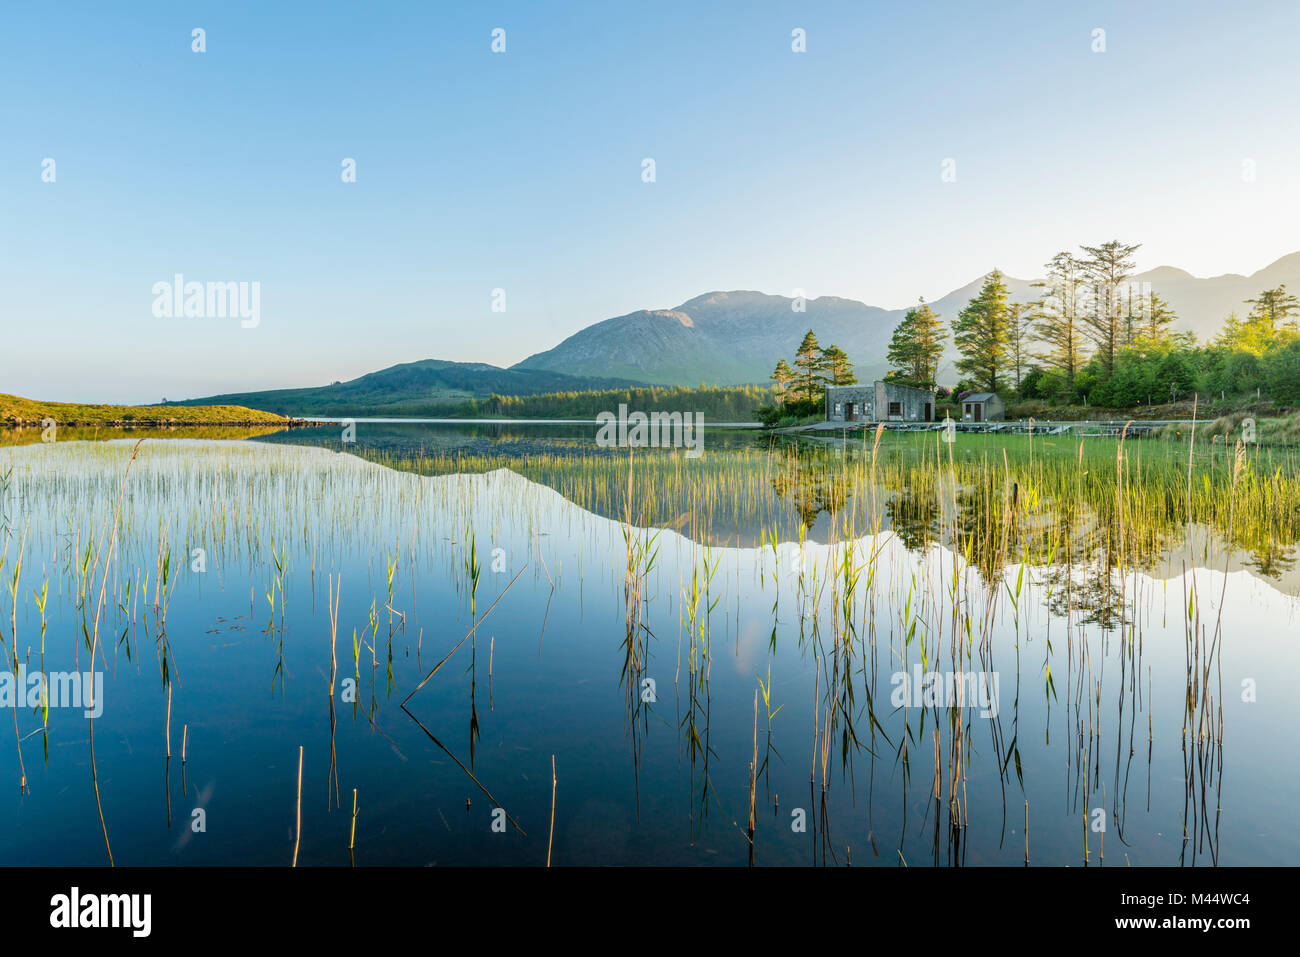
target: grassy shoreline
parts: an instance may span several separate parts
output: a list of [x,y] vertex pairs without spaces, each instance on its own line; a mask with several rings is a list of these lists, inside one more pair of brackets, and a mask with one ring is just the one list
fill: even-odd
[[112,426],[121,427],[196,426],[288,426],[301,421],[286,416],[239,406],[141,406],[84,404],[41,401],[0,393],[0,424],[13,427],[40,426],[44,420],[51,419],[60,426]]

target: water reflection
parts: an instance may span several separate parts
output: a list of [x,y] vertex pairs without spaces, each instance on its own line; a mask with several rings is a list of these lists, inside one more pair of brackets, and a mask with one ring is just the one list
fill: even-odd
[[[147,443],[127,483],[123,447],[86,444],[6,450],[5,541],[26,559],[6,637],[16,673],[17,649],[49,634],[32,662],[52,671],[88,654],[110,673],[108,703],[86,775],[87,729],[55,710],[48,731],[24,709],[13,746],[0,746],[0,767],[19,767],[23,735],[54,741],[20,793],[0,800],[0,816],[28,822],[0,841],[6,861],[225,861],[282,863],[293,822],[292,758],[303,745],[309,780],[327,780],[327,802],[305,802],[302,860],[375,862],[537,863],[548,858],[551,755],[556,754],[570,799],[556,821],[556,859],[584,863],[1042,864],[1295,862],[1300,849],[1272,810],[1296,782],[1250,740],[1267,740],[1296,717],[1294,701],[1238,702],[1234,690],[1253,675],[1295,667],[1299,651],[1249,619],[1282,620],[1288,599],[1244,574],[1225,532],[1285,554],[1291,525],[1273,516],[1271,547],[1249,512],[1255,492],[1241,474],[1227,503],[1179,497],[1157,480],[1130,493],[1086,485],[1077,468],[917,466],[929,448],[801,449],[742,436],[692,466],[675,455],[532,451],[471,456],[388,446],[339,449],[290,436],[250,443]],[[182,760],[180,796],[169,788],[173,708],[184,729],[200,714],[210,726],[202,771],[221,780],[212,809],[221,841],[158,837],[193,811]],[[95,826],[59,830],[91,786],[103,791],[104,841]],[[107,641],[93,649],[95,587],[104,578]],[[35,573],[56,584],[47,610],[23,598]],[[360,793],[364,820],[354,848],[343,794]],[[113,501],[126,484],[119,546],[111,553]],[[137,660],[152,639],[160,680]],[[1220,807],[1224,783],[1238,791],[1230,814]],[[157,760],[163,760],[165,802],[156,804]],[[207,573],[185,560],[204,548]]]

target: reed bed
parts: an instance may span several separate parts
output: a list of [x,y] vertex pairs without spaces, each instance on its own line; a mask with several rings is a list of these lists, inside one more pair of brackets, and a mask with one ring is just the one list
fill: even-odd
[[[1147,768],[1157,745],[1144,643],[1161,580],[1178,583],[1184,642],[1185,853],[1215,857],[1225,732],[1222,654],[1233,624],[1224,618],[1227,572],[1244,567],[1278,581],[1291,569],[1300,532],[1300,463],[1289,450],[1126,440],[962,437],[948,445],[936,434],[892,436],[879,432],[843,445],[726,447],[694,460],[670,451],[614,455],[579,449],[519,456],[358,449],[358,455],[272,443],[78,443],[0,449],[0,575],[7,583],[5,658],[17,673],[20,642],[35,634],[43,670],[48,621],[64,654],[135,659],[145,640],[153,641],[164,693],[163,748],[169,757],[173,680],[186,662],[166,631],[171,596],[203,587],[202,563],[228,581],[261,583],[274,695],[302,669],[285,641],[313,607],[318,566],[327,580],[325,640],[315,641],[330,688],[329,788],[338,807],[339,777],[333,741],[341,569],[348,567],[355,681],[369,651],[369,696],[353,706],[375,723],[386,700],[408,702],[440,668],[403,669],[406,629],[419,630],[418,581],[431,574],[452,581],[469,621],[470,727],[468,768],[434,739],[489,798],[473,771],[479,718],[472,691],[481,610],[481,585],[499,602],[516,580],[541,595],[611,595],[622,619],[608,623],[620,665],[639,814],[642,747],[661,716],[672,726],[689,801],[687,833],[697,840],[720,809],[735,816],[757,863],[776,836],[757,843],[759,792],[795,754],[794,736],[810,733],[808,796],[814,862],[841,863],[832,825],[838,810],[888,782],[902,814],[892,838],[870,829],[872,846],[896,840],[896,863],[914,859],[918,829],[926,829],[932,863],[963,863],[972,819],[988,816],[969,795],[972,777],[994,778],[1003,830],[1023,823],[1023,858],[1029,862],[1027,769],[1034,774],[1034,737],[1068,742],[1063,796],[1072,823],[1086,821],[1080,862],[1093,863],[1088,813],[1100,805],[1122,838],[1141,713],[1148,719]],[[891,676],[915,668],[1006,677],[1003,706],[986,720],[958,702],[891,700]],[[740,646],[741,620],[765,620],[756,689],[721,697],[735,713],[716,715],[713,664]],[[812,677],[811,687],[792,688],[780,669],[783,643]],[[1021,704],[1033,695],[1045,726],[1021,728]],[[720,755],[714,728],[741,729],[739,746]],[[505,649],[489,636],[489,683]],[[302,827],[301,749],[295,863]],[[797,729],[782,712],[787,706],[809,719]],[[554,762],[547,861],[554,831]],[[1051,827],[1035,805],[1036,836]],[[659,696],[645,694],[650,676],[658,676]],[[348,846],[355,846],[356,788]]]

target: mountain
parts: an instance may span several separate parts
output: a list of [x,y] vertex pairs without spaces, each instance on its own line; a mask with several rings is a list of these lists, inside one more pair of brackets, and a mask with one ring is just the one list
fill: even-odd
[[839,344],[855,360],[860,374],[883,366],[884,343],[896,322],[892,312],[852,300],[829,296],[805,301],[803,311],[795,311],[793,299],[750,291],[706,293],[670,310],[637,312],[596,323],[567,338],[553,349],[527,357],[512,369],[557,370],[591,374],[598,370],[656,384],[674,385],[766,383],[777,360],[792,354],[806,330],[813,327],[822,345]]
[[[795,300],[748,290],[706,293],[668,310],[643,310],[596,323],[572,335],[553,348],[522,359],[513,369],[614,375],[649,383],[670,385],[766,383],[778,359],[790,358],[805,332],[812,327],[822,345],[838,344],[848,355],[863,382],[882,376],[888,367],[885,354],[890,335],[907,309],[883,309],[850,299],[823,297],[805,301],[803,311],[795,311]],[[1152,290],[1167,300],[1179,317],[1176,328],[1193,332],[1203,341],[1215,335],[1230,311],[1243,316],[1250,310],[1242,301],[1280,283],[1300,291],[1300,254],[1294,253],[1247,277],[1235,274],[1203,279],[1165,265],[1133,276],[1131,283],[1150,283]],[[949,324],[981,287],[983,276],[929,303]],[[1029,302],[1040,294],[1030,280],[1006,277],[1012,301]],[[951,375],[951,353],[941,374]]]
[[[836,344],[847,353],[861,382],[879,378],[887,371],[886,350],[890,336],[907,309],[886,309],[830,295],[798,303],[790,298],[753,291],[717,291],[698,296],[668,310],[642,310],[596,323],[577,332],[549,350],[531,355],[510,368],[430,359],[398,365],[346,382],[314,388],[231,394],[183,401],[184,405],[236,404],[291,415],[438,415],[440,406],[475,397],[622,388],[639,385],[717,385],[766,384],[779,358],[790,359],[806,331],[812,327],[823,347]],[[1174,328],[1193,332],[1203,341],[1216,334],[1229,313],[1247,314],[1243,300],[1282,283],[1300,292],[1300,255],[1297,251],[1248,276],[1233,274],[1201,279],[1173,266],[1162,266],[1132,276],[1131,283],[1145,284],[1169,302],[1179,318]],[[983,275],[929,303],[950,324],[983,284]],[[1013,301],[1030,302],[1040,294],[1031,280],[1005,277]],[[954,379],[952,343],[939,373],[945,382]]]
[[436,415],[439,407],[465,399],[492,395],[516,395],[618,388],[639,384],[622,379],[572,375],[547,370],[505,369],[485,363],[467,363],[428,359],[393,366],[346,382],[336,382],[327,386],[230,394],[180,401],[172,405],[242,405],[282,414],[306,416],[390,415]]
[[1175,328],[1195,332],[1203,342],[1217,334],[1227,316],[1234,311],[1243,319],[1251,309],[1243,300],[1256,297],[1261,291],[1285,283],[1291,292],[1300,292],[1300,251],[1284,257],[1248,276],[1226,274],[1211,278],[1198,278],[1180,269],[1163,266],[1135,276],[1134,281],[1150,282],[1153,290],[1168,301],[1179,318]]

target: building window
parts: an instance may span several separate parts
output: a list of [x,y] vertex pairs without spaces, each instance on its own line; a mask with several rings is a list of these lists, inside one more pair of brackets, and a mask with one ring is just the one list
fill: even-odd
[[899,402],[890,402],[888,406],[889,411],[888,413],[891,417],[896,416],[902,417],[902,404]]
[[834,417],[842,417],[842,403],[835,403],[834,408]]
[[965,406],[965,414],[968,415],[972,413],[972,405],[968,402]]

